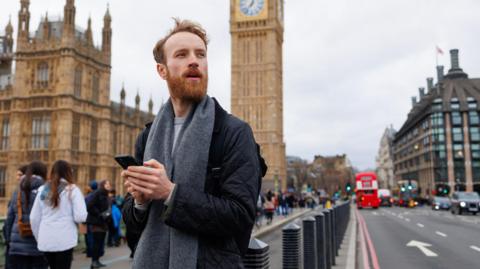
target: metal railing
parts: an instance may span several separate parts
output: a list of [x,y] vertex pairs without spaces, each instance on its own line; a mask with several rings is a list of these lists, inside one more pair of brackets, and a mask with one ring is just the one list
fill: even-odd
[[[338,254],[341,245],[347,228],[350,216],[350,201],[336,205],[329,209],[324,209],[315,211],[309,216],[302,220],[302,228],[293,222],[283,227],[282,232],[282,259],[283,269],[329,269],[336,264],[335,258]],[[244,265],[246,269],[265,269],[269,268],[269,245],[255,238],[251,238],[249,248],[244,258]]]

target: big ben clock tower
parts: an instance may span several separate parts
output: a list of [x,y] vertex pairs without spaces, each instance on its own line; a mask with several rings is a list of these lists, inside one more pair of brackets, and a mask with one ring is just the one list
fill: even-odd
[[283,24],[283,0],[231,0],[230,21],[230,30],[232,38],[232,73],[231,110],[233,114],[249,123],[253,129],[256,141],[261,145],[262,153],[269,167],[268,172],[263,181],[263,190],[270,189],[286,189],[286,168],[285,145],[283,138],[283,70],[282,66]]

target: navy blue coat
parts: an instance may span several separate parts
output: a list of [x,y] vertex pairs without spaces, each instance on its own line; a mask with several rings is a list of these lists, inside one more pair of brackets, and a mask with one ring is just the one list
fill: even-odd
[[[13,194],[9,204],[8,212],[5,227],[6,241],[9,242],[9,254],[12,255],[35,256],[41,256],[44,254],[38,250],[36,241],[33,236],[21,237],[18,230],[18,221],[17,198],[19,192],[18,188]],[[38,188],[44,184],[44,180],[40,177],[34,175],[31,179],[31,184],[29,202],[26,206],[26,198],[22,190],[20,191],[22,206],[22,221],[25,223],[30,223],[29,216],[37,194]],[[24,184],[24,179],[22,179],[21,184]]]

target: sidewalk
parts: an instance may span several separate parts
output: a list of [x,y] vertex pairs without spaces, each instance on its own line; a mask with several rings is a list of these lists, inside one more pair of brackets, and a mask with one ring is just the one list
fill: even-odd
[[339,250],[339,254],[336,258],[336,265],[332,268],[338,268],[353,269],[357,268],[356,263],[357,236],[357,223],[355,213],[355,205],[351,205],[350,212],[350,217],[346,232],[342,242]]
[[[130,252],[126,244],[123,244],[119,247],[105,247],[105,255],[100,259],[102,263],[106,264],[107,268],[124,269],[131,268],[131,259],[129,258]],[[258,230],[254,225],[254,229],[252,232],[252,238],[256,237],[257,238],[261,236],[269,233],[279,228],[288,222],[300,217],[311,211],[311,209],[294,209],[287,217],[275,215],[271,224],[266,226],[266,220],[263,218],[262,225]],[[84,253],[78,252],[74,252],[74,259],[72,265],[72,269],[89,269],[90,267],[91,259],[86,257]]]

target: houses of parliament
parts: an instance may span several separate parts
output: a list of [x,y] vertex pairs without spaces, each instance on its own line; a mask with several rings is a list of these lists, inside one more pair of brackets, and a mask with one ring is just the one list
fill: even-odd
[[[153,120],[153,101],[149,101],[149,112],[140,111],[140,98],[137,93],[134,108],[125,105],[126,94],[125,89],[121,90],[121,103],[110,101],[111,52],[112,38],[111,16],[107,7],[103,20],[102,39],[100,48],[94,46],[90,18],[85,31],[76,26],[74,0],[67,0],[64,9],[63,20],[51,20],[45,15],[32,36],[30,32],[30,23],[29,0],[20,0],[21,6],[18,15],[18,25],[15,43],[13,27],[10,21],[5,29],[5,35],[0,37],[0,215],[5,215],[6,205],[17,185],[15,174],[19,167],[34,160],[43,161],[50,168],[54,161],[60,159],[67,160],[72,164],[75,181],[83,188],[93,179],[109,179],[120,193],[123,193],[123,183],[119,181],[121,169],[112,158],[118,154],[133,154],[136,137],[146,123]],[[14,59],[16,65],[12,71]]]
[[[5,27],[5,35],[0,37],[0,215],[4,215],[9,198],[17,186],[15,178],[17,168],[34,160],[42,160],[50,168],[55,160],[64,159],[72,164],[77,184],[84,188],[91,179],[108,179],[112,181],[118,193],[123,193],[123,184],[119,181],[121,169],[112,158],[118,154],[133,154],[136,137],[145,124],[153,120],[153,102],[149,100],[149,112],[140,111],[140,98],[137,93],[134,108],[125,105],[126,91],[122,88],[120,104],[110,100],[110,90],[112,31],[112,20],[108,7],[103,18],[101,47],[94,47],[90,18],[85,31],[76,25],[74,0],[66,0],[62,20],[51,20],[46,15],[32,33],[30,26],[29,0],[21,0],[15,41],[11,22]],[[263,189],[286,190],[286,168],[285,145],[283,138],[283,63],[282,59],[283,35],[283,0],[257,0],[249,2],[242,0],[230,0],[230,32],[232,39],[232,67],[231,112],[250,124],[269,167],[268,173],[263,180]]]

